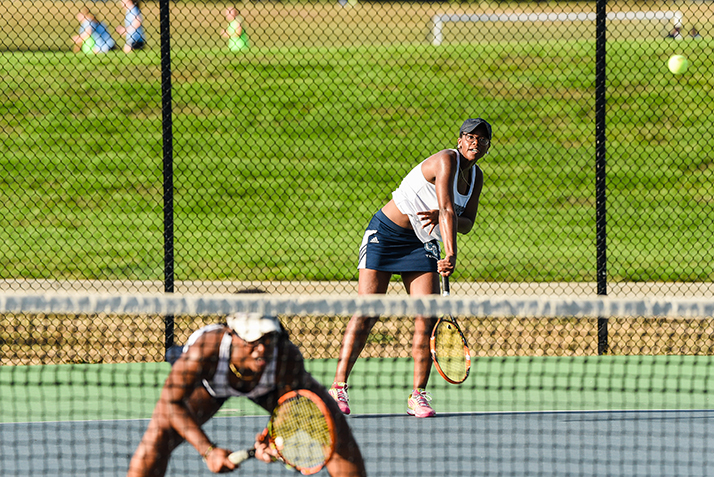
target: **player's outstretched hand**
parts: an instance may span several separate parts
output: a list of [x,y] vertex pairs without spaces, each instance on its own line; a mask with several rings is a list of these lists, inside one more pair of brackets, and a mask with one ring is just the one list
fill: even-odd
[[225,449],[215,447],[208,455],[205,460],[209,470],[214,473],[223,473],[230,472],[236,469],[238,466],[231,462],[227,457],[232,453]]
[[439,209],[434,209],[426,211],[422,211],[416,212],[422,223],[422,228],[427,229],[425,228],[430,227],[427,232],[430,234],[439,223]]

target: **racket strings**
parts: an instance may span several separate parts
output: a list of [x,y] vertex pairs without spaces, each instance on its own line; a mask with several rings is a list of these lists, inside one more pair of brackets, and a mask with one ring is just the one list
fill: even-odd
[[467,363],[463,340],[458,330],[454,324],[446,320],[441,322],[435,331],[435,358],[443,373],[451,379],[458,380],[464,377],[467,371]]
[[281,443],[282,449],[278,448],[285,461],[299,468],[311,468],[323,464],[330,455],[332,440],[329,428],[319,407],[306,397],[299,396],[289,400],[281,406],[280,411],[273,422],[271,433],[273,440]]

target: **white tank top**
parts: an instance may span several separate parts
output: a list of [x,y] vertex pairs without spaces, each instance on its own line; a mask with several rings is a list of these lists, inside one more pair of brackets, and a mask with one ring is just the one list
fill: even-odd
[[[409,217],[413,229],[418,238],[424,243],[434,240],[443,241],[440,232],[440,227],[436,226],[430,234],[423,228],[423,224],[416,212],[439,209],[435,185],[426,180],[421,170],[422,162],[411,170],[403,180],[400,185],[392,194],[393,199],[398,209]],[[470,186],[466,195],[459,194],[457,185],[458,181],[454,179],[454,205],[457,216],[462,215],[471,196],[474,188],[476,170],[474,166],[471,170]],[[461,156],[459,150],[454,150],[457,155],[457,172],[460,164]]]
[[[274,350],[273,357],[264,370],[258,384],[254,389],[247,393],[243,393],[230,386],[228,378],[230,370],[229,366],[232,338],[230,333],[226,332],[221,341],[219,349],[219,360],[213,377],[210,381],[205,379],[201,383],[212,396],[218,398],[225,398],[233,396],[239,397],[256,398],[264,395],[272,391],[276,388],[276,370],[278,349],[276,345]],[[193,333],[184,347],[184,353],[202,335],[207,332],[222,328],[225,326],[218,323],[201,328]]]

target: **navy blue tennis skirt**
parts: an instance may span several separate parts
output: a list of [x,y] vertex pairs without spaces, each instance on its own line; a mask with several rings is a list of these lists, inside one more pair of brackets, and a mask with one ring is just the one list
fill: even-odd
[[437,262],[440,256],[440,249],[437,239],[426,243],[421,242],[412,230],[398,226],[393,222],[380,210],[372,218],[365,233],[360,247],[358,269],[363,268],[394,273],[415,272],[437,272]]

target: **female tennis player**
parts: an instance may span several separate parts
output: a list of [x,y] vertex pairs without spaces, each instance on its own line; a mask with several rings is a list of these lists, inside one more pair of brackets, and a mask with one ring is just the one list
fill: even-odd
[[[280,396],[293,389],[308,389],[317,394],[328,406],[334,422],[337,439],[334,454],[325,466],[332,477],[365,476],[366,472],[360,450],[344,417],[326,389],[305,370],[302,356],[298,348],[288,339],[287,334],[277,318],[258,314],[237,313],[227,317],[226,324],[209,325],[194,332],[170,371],[146,431],[130,463],[128,477],[165,475],[171,452],[184,440],[193,446],[205,462],[209,470],[215,473],[229,472],[238,467],[227,458],[232,453],[211,440],[202,429],[202,425],[212,417],[230,396],[245,396],[272,413]],[[257,435],[255,445],[255,457],[265,462],[275,461],[277,455],[276,450],[268,445],[267,436],[264,432]]]
[[[454,271],[457,261],[457,232],[464,234],[472,229],[477,212],[479,199],[483,184],[483,173],[476,163],[490,150],[491,126],[487,121],[478,118],[465,120],[460,129],[456,149],[443,150],[427,158],[412,170],[393,193],[390,201],[374,215],[365,232],[359,253],[359,271],[358,294],[386,294],[392,274],[400,273],[407,292],[413,297],[439,293],[439,274],[448,276]],[[419,417],[432,417],[435,413],[429,402],[432,397],[425,391],[432,363],[429,345],[430,333],[437,319],[417,316],[412,347],[414,365],[413,390],[408,399],[407,413]],[[348,324],[343,340],[334,381],[330,393],[345,414],[350,414],[347,379],[366,342],[368,335],[378,318],[374,317],[353,316]],[[439,242],[443,242],[444,256],[442,260]]]

